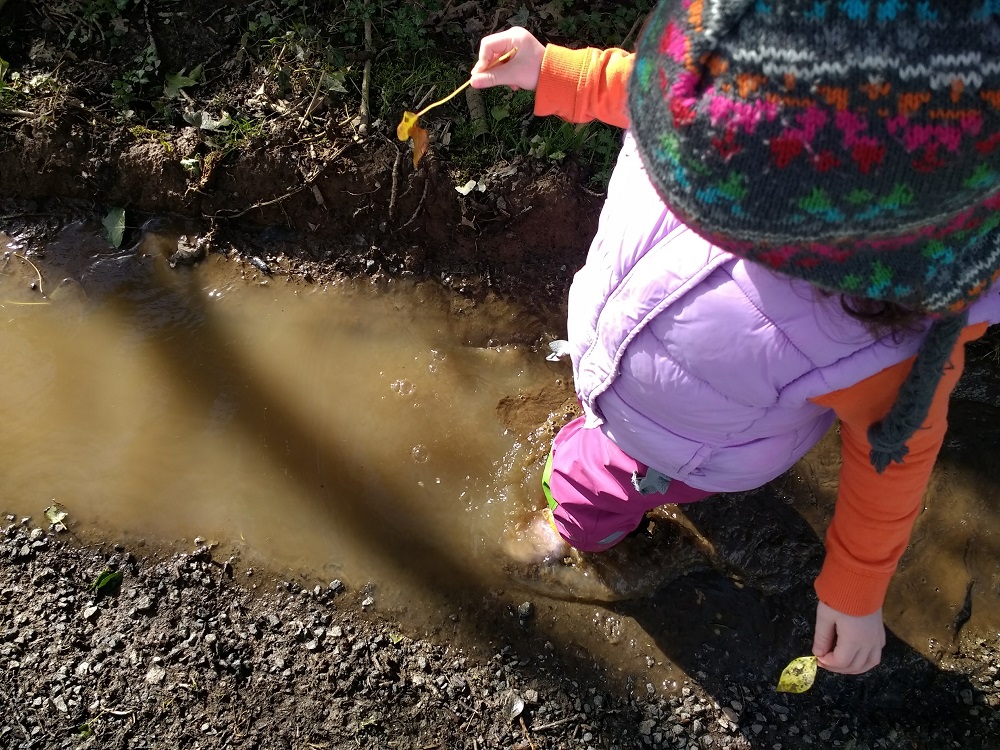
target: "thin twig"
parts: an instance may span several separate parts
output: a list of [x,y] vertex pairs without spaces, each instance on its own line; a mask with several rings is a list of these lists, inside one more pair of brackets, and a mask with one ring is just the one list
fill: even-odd
[[[363,136],[367,134],[370,118],[370,108],[369,99],[371,72],[372,27],[371,20],[368,13],[366,12],[365,25],[365,50],[368,54],[363,70],[362,91],[362,98],[361,107],[359,115],[359,130]],[[368,0],[365,0],[366,11],[368,7]]]
[[307,120],[314,109],[319,95],[320,89],[323,79],[323,74],[320,72],[314,93],[299,123],[297,130],[301,130]]
[[308,187],[305,183],[295,188],[278,197],[265,201],[258,202],[234,214],[226,214],[219,212],[210,215],[206,215],[206,218],[232,219],[241,217],[253,210],[278,204]]
[[389,219],[393,220],[397,197],[399,168],[402,156],[402,152],[397,148],[393,167],[390,199],[388,211]]
[[426,103],[432,96],[436,89],[436,84],[433,84],[424,95],[418,103],[415,108],[417,111],[421,110]]
[[42,276],[40,271],[30,259],[18,253],[13,253],[13,256],[18,258],[29,264],[35,271],[38,278],[38,289],[40,293],[44,295],[42,288]]
[[407,222],[403,224],[401,228],[407,227],[415,221],[424,203],[428,189],[428,182],[425,180],[422,194],[417,206],[410,218]]
[[625,49],[625,46],[637,30],[640,24],[643,20],[644,16],[640,14],[636,19],[628,33],[624,37],[620,45],[618,45],[620,48]]
[[519,718],[523,733],[532,750],[536,750],[535,745],[530,736],[523,716],[520,716]]
[[152,25],[149,16],[149,0],[144,0],[144,20],[148,35],[149,43],[156,60],[160,60],[160,57],[153,32]]
[[[471,78],[445,97],[419,110],[416,115],[417,119],[428,112],[428,111],[449,101],[472,84]],[[501,65],[509,61],[516,55],[518,48],[514,47],[488,64],[484,71],[488,71],[494,67]]]
[[342,154],[352,143],[348,142],[327,159],[326,163],[312,175],[306,178],[304,183],[273,199],[256,203],[234,214],[225,214],[220,211],[203,217],[213,219],[231,219],[238,218],[254,210],[278,204],[309,187],[314,183],[330,163]]
[[539,732],[561,726],[580,719],[580,716],[571,716],[573,717],[568,717],[545,724],[531,727],[531,731],[535,732]]

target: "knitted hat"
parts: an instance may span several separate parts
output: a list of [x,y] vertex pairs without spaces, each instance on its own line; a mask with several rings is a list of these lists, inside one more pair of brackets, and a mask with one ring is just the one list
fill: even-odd
[[[1000,3],[995,0],[663,0],[651,14],[640,42],[628,92],[632,127],[649,176],[670,209],[709,241],[738,256],[833,292],[896,303],[938,318],[923,345],[913,374],[892,411],[886,454],[901,461],[907,439],[926,416],[941,371],[960,333],[966,308],[1000,276]],[[888,461],[872,454],[876,467]]]

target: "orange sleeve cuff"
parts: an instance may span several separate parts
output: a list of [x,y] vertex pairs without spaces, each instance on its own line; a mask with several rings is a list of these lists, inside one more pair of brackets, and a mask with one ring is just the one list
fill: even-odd
[[826,536],[826,558],[814,585],[819,599],[837,611],[854,616],[868,615],[882,607],[889,583],[908,544],[912,527],[922,507],[924,494],[947,429],[948,400],[963,370],[965,361],[964,343],[984,335],[987,325],[983,323],[968,327],[963,331],[936,391],[927,419],[906,445],[909,450],[902,464],[892,464],[880,475],[870,463],[867,432],[870,425],[883,418],[891,406],[912,366],[912,359],[886,369],[851,387],[814,399],[816,403],[834,409],[840,421],[842,459],[836,508]]
[[589,48],[574,50],[549,44],[546,48],[536,89],[534,113],[539,116],[556,115],[570,122],[581,123],[597,120],[623,128],[628,127],[630,121],[627,110],[627,86],[635,55],[616,48],[604,50]]

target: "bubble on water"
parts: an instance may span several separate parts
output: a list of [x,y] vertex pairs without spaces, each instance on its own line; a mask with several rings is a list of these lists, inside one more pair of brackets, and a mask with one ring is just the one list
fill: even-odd
[[412,448],[411,454],[414,462],[420,464],[427,463],[430,457],[430,453],[426,446],[418,445]]
[[393,382],[390,386],[391,390],[401,396],[406,397],[410,396],[415,392],[416,388],[412,382],[406,379],[400,379]]

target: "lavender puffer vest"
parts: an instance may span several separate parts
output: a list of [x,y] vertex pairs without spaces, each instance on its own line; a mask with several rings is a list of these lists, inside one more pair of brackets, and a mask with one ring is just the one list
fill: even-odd
[[[568,333],[577,393],[583,405],[589,427],[600,427],[622,450],[639,461],[699,489],[716,492],[755,489],[787,470],[823,436],[835,420],[832,412],[808,400],[844,388],[914,355],[923,337],[919,332],[898,341],[876,341],[859,323],[842,312],[838,296],[822,297],[807,283],[778,276],[766,268],[739,259],[711,245],[681,223],[663,204],[645,174],[631,134],[627,134],[609,188],[599,227],[585,266],[576,274],[569,296]],[[970,309],[970,322],[1000,322],[1000,285],[996,285]]]

